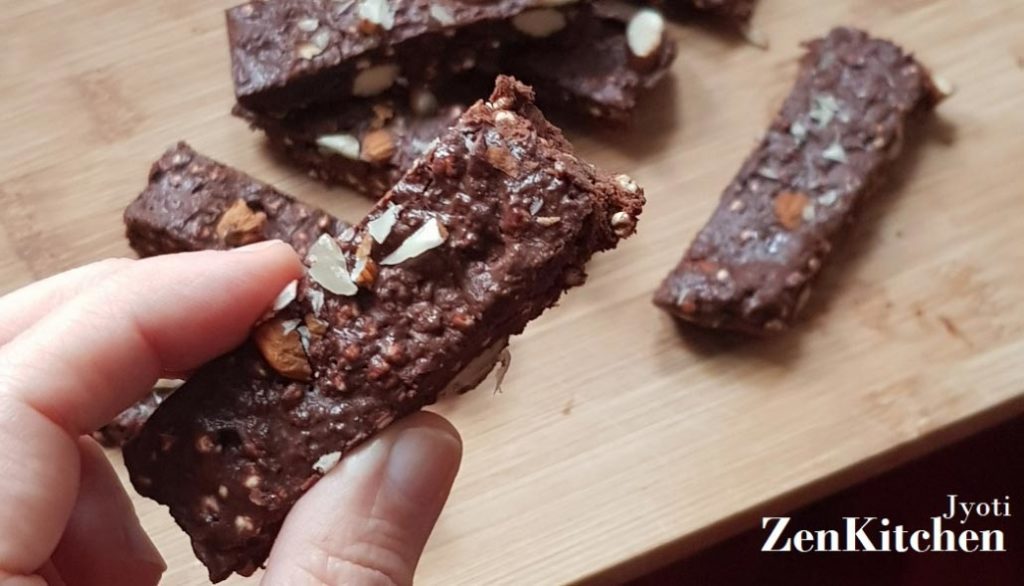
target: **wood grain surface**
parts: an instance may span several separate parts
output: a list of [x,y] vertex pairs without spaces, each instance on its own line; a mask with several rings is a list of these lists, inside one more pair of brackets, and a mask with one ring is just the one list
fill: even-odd
[[[512,342],[513,362],[500,394],[485,388],[438,407],[461,429],[467,447],[462,472],[420,567],[418,584],[550,584],[621,579],[718,538],[769,512],[794,505],[1024,410],[1024,187],[1024,2],[1017,0],[762,0],[754,25],[772,41],[766,52],[696,22],[672,29],[681,47],[673,77],[649,98],[632,131],[569,132],[584,156],[606,168],[629,172],[647,188],[649,203],[635,238],[591,263],[591,279]],[[370,203],[345,191],[325,189],[269,157],[260,138],[228,114],[232,101],[222,11],[231,0],[4,0],[0,18],[0,285],[4,291],[85,262],[128,253],[120,212],[142,188],[150,162],[177,139],[346,218],[357,219]],[[746,341],[682,331],[649,303],[652,292],[712,210],[721,192],[759,137],[793,81],[800,42],[843,22],[898,41],[958,88],[914,137],[892,180],[825,275],[800,329],[775,340]],[[205,573],[163,508],[136,498],[137,510],[170,564],[166,585],[205,584]]]

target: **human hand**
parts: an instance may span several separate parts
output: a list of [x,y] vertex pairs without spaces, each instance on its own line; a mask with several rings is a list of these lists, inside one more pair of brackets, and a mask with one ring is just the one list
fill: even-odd
[[[231,251],[180,254],[137,261],[120,259],[100,262],[42,280],[0,299],[0,586],[157,584],[166,566],[139,523],[129,499],[99,446],[87,434],[145,395],[158,378],[183,374],[240,344],[283,287],[301,274],[302,266],[288,245],[271,241]],[[449,492],[461,459],[461,442],[455,429],[439,416],[421,412],[394,425],[347,456],[297,503],[285,522],[269,558],[263,584],[411,584],[416,563]]]

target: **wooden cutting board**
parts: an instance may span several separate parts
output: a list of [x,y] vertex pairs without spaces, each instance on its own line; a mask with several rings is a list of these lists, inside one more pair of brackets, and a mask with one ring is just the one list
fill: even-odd
[[[500,394],[484,388],[438,408],[454,421],[466,439],[465,461],[454,492],[421,565],[418,584],[550,584],[626,577],[735,531],[769,512],[788,508],[1024,410],[1024,186],[1024,3],[909,0],[762,0],[754,25],[772,41],[767,52],[694,22],[672,30],[681,46],[673,77],[648,99],[631,132],[570,133],[585,157],[607,168],[629,172],[647,188],[649,202],[636,237],[592,263],[590,280],[512,342],[513,363]],[[232,0],[5,0],[0,15],[0,285],[6,290],[79,264],[128,253],[119,214],[143,186],[149,163],[178,139],[349,219],[358,219],[370,204],[342,190],[327,190],[268,157],[259,138],[228,113],[232,103],[222,11]],[[910,144],[901,164],[821,283],[804,324],[790,335],[761,342],[682,332],[650,303],[651,293],[707,216],[792,84],[799,42],[844,22],[899,41],[958,88]],[[137,498],[138,511],[170,565],[165,584],[203,584],[206,575],[164,509]]]

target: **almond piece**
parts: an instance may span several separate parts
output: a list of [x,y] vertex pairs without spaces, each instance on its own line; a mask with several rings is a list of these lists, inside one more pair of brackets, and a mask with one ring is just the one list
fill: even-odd
[[410,95],[410,102],[413,113],[419,116],[429,116],[434,114],[438,111],[439,105],[437,98],[431,91],[423,88],[415,88]]
[[296,53],[299,58],[306,60],[311,60],[323,53],[324,49],[315,45],[312,43],[301,43],[296,49]]
[[292,303],[297,298],[297,289],[298,281],[294,280],[284,287],[275,300],[272,306],[272,311],[276,312],[280,311]]
[[377,277],[378,273],[378,266],[372,258],[367,258],[357,261],[353,270],[352,279],[359,287],[368,288],[373,284]]
[[527,35],[536,38],[545,38],[565,28],[567,24],[566,16],[559,11],[549,8],[540,8],[523,12],[512,18],[512,24],[514,28]]
[[216,226],[216,232],[219,238],[232,247],[245,245],[260,241],[265,238],[263,231],[268,219],[264,212],[254,212],[243,199],[239,198],[224,212]]
[[618,185],[630,193],[637,193],[641,190],[638,185],[629,175],[624,174],[620,174],[615,177],[615,179]]
[[315,32],[311,37],[308,42],[302,44],[297,47],[297,52],[299,57],[306,60],[311,60],[324,52],[330,44],[331,39],[329,30],[322,29]]
[[783,191],[776,196],[773,203],[775,215],[780,224],[788,230],[794,230],[800,227],[803,221],[803,217],[804,209],[808,202],[807,196],[799,192]]
[[416,257],[443,244],[448,236],[448,231],[434,216],[428,220],[402,243],[398,248],[382,260],[381,264],[385,266],[391,266],[400,264],[405,261]]
[[624,211],[618,211],[611,216],[610,223],[614,233],[621,238],[625,238],[634,233],[636,228],[636,219],[628,213]]
[[380,129],[369,132],[363,137],[361,145],[360,158],[365,161],[372,163],[380,163],[389,160],[394,154],[396,150],[394,140],[390,132],[384,129]]
[[324,475],[336,466],[340,460],[342,455],[340,451],[336,451],[322,455],[318,459],[313,465],[313,469],[319,474]]
[[372,251],[374,240],[372,237],[364,237],[357,248],[355,255],[355,264],[351,276],[354,283],[359,287],[369,288],[377,278],[378,270],[377,265],[370,255]]
[[934,87],[942,98],[946,98],[951,96],[955,93],[956,89],[955,85],[948,79],[939,75],[933,75],[932,80]]
[[316,143],[321,151],[342,156],[350,159],[357,160],[360,158],[360,145],[359,141],[355,136],[348,134],[336,134],[334,135],[324,135],[317,138]]
[[315,32],[319,28],[320,24],[319,19],[311,17],[307,17],[297,21],[296,26],[300,31],[311,33]]
[[439,4],[432,3],[429,9],[429,13],[432,19],[443,26],[448,26],[454,24],[455,20],[453,15],[449,9]]
[[351,278],[347,265],[347,259],[338,246],[337,242],[328,234],[324,234],[311,246],[306,258],[310,266],[307,273],[310,279],[328,291],[337,295],[352,296],[358,292],[358,288]]
[[383,64],[370,67],[360,72],[354,80],[352,94],[358,97],[368,97],[380,94],[391,87],[394,83],[399,73],[399,67],[392,64]]
[[510,151],[503,147],[493,147],[487,147],[485,155],[488,162],[494,167],[500,170],[505,174],[509,176],[515,176],[519,168],[518,161]]
[[389,30],[394,26],[395,16],[395,12],[388,0],[362,0],[358,7],[358,13],[361,19],[360,26],[361,32],[370,33],[378,29]]
[[659,50],[664,42],[665,26],[664,18],[658,11],[651,9],[641,9],[631,18],[626,31],[627,44],[637,66],[644,68],[652,67],[657,59]]
[[273,318],[258,327],[253,334],[253,339],[262,356],[275,371],[287,378],[300,381],[309,381],[312,375],[312,371],[305,353],[302,347],[301,336],[295,328],[286,328],[284,321],[279,318]]
[[323,336],[328,330],[328,325],[326,321],[321,320],[312,314],[307,314],[304,318],[304,322],[308,331],[309,331],[312,336],[317,337]]
[[388,208],[377,217],[367,223],[367,231],[376,243],[384,243],[398,219],[398,215],[402,210],[402,205],[389,204]]

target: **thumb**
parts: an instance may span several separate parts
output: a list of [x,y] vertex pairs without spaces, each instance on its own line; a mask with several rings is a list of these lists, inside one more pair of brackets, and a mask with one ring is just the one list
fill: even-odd
[[421,412],[404,419],[348,455],[296,503],[286,520],[270,555],[262,584],[331,585],[411,585],[415,569],[425,544],[446,500],[460,463],[462,448],[458,433],[446,420],[432,413]]

